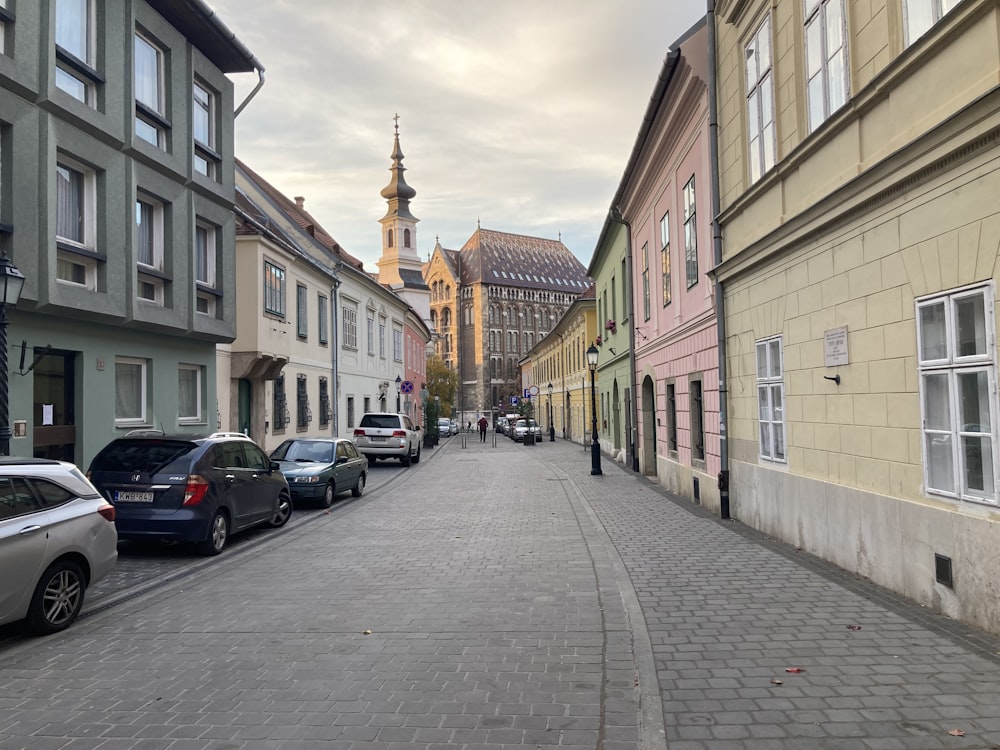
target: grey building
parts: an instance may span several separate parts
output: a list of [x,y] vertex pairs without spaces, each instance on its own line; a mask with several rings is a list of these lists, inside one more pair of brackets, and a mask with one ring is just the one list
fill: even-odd
[[0,248],[27,277],[17,309],[8,310],[12,454],[66,458],[85,465],[109,439],[136,428],[202,432],[217,429],[215,346],[235,336],[233,87],[225,74],[257,71],[262,82],[263,67],[201,0],[51,0],[15,3],[0,1]]

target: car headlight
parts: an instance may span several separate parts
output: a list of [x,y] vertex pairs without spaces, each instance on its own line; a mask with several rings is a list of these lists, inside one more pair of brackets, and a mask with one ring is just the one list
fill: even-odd
[[317,475],[312,475],[310,476],[298,476],[293,479],[294,483],[303,483],[314,484],[320,482],[320,477]]

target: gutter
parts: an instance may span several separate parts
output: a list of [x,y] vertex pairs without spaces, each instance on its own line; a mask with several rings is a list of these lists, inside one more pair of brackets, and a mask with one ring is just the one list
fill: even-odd
[[[708,65],[710,157],[713,250],[715,267],[719,267],[723,260],[723,244],[720,220],[719,145],[719,131],[717,98],[715,14],[715,0],[707,0]],[[716,282],[715,297],[718,357],[719,399],[720,472],[718,478],[718,487],[720,495],[720,518],[730,519],[730,499],[729,490],[730,468],[728,444],[727,370],[724,283],[713,273]]]

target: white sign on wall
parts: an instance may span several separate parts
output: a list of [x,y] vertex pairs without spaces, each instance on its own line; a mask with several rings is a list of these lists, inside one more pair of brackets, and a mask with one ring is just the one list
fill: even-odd
[[826,330],[824,334],[825,356],[825,367],[834,367],[849,364],[848,347],[848,329],[846,325],[835,329]]

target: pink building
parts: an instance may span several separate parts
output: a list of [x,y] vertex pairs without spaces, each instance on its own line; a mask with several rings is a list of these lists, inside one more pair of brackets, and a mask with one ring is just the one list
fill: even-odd
[[421,423],[423,405],[420,398],[420,391],[426,380],[426,349],[431,337],[430,330],[411,307],[407,312],[404,329],[404,360],[403,388],[406,389],[406,382],[411,385],[410,392],[401,392],[401,412],[408,414],[417,425]]
[[635,360],[636,455],[640,470],[676,494],[718,508],[717,476],[720,470],[718,363],[714,286],[706,272],[712,268],[712,237],[707,28],[702,20],[675,43],[666,58],[614,204],[630,231],[633,347]]

